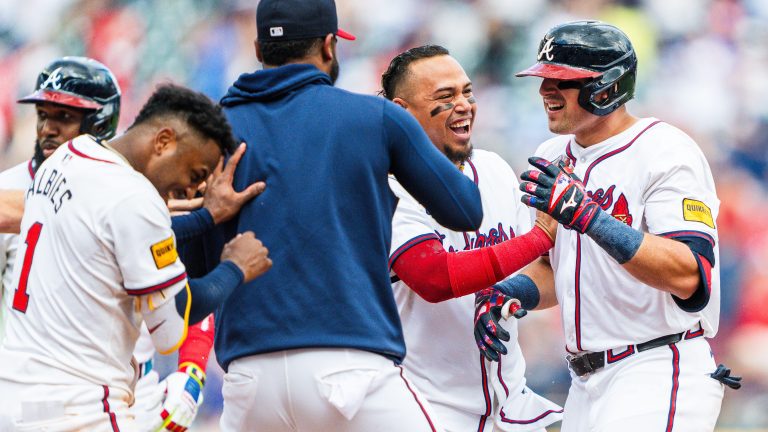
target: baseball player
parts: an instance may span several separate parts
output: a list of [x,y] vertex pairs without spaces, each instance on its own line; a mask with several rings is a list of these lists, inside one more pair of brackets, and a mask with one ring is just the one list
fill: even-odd
[[720,294],[717,219],[719,202],[708,163],[695,142],[682,131],[656,118],[637,118],[628,113],[625,103],[634,96],[637,61],[630,39],[616,27],[598,21],[576,21],[550,28],[540,43],[536,63],[517,75],[543,77],[540,90],[550,131],[560,135],[543,143],[529,162],[535,168],[522,174],[523,203],[548,213],[561,223],[550,264],[538,260],[519,275],[496,286],[507,295],[529,298],[527,308],[560,304],[572,381],[565,407],[562,431],[713,431],[718,416],[725,384],[738,388],[738,378],[729,376],[728,369],[716,366],[706,338],[714,337],[718,328]]
[[[65,57],[48,64],[39,75],[35,92],[21,99],[19,103],[34,103],[38,118],[37,139],[33,158],[0,174],[0,187],[27,189],[33,180],[35,172],[42,162],[62,144],[82,133],[88,133],[99,139],[108,139],[114,136],[118,121],[120,102],[120,92],[116,80],[105,66],[91,59],[80,57]],[[157,372],[152,370],[152,359],[156,350],[144,325],[134,353],[140,372],[134,410],[147,430],[158,429],[153,426],[159,422],[168,427],[174,425],[188,426],[193,419],[202,400],[200,396],[193,397],[198,403],[191,406],[187,403],[190,398],[182,398],[178,391],[199,390],[195,385],[203,382],[208,355],[212,347],[213,321],[211,317],[190,328],[189,336],[180,349],[179,370],[159,384]],[[171,219],[177,241],[181,241],[232,216],[247,199],[264,186],[255,185],[238,194],[231,187],[232,174],[244,149],[240,147],[224,171],[212,179],[204,209],[187,216],[178,216]],[[3,279],[0,293],[11,291],[10,281],[17,248],[18,235],[2,234],[0,240],[0,269]],[[9,306],[0,308],[0,318],[11,310]],[[164,417],[160,415],[163,410],[176,414]],[[199,374],[203,380],[194,380]]]
[[[464,295],[487,288],[526,265],[550,249],[557,224],[531,229],[529,209],[521,203],[515,172],[495,153],[472,148],[471,135],[477,109],[471,82],[461,66],[443,46],[427,45],[408,50],[395,57],[382,77],[383,95],[414,115],[433,142],[480,190],[484,219],[478,230],[467,232],[453,231],[440,225],[427,212],[393,177],[389,183],[399,200],[393,219],[392,251],[390,257],[394,292],[403,327],[408,354],[403,364],[414,383],[429,401],[446,431],[544,431],[544,427],[561,419],[562,408],[536,394],[525,386],[525,362],[518,344],[516,319],[500,323],[510,336],[502,348],[509,354],[495,363],[478,354],[474,345],[472,321],[475,311],[475,296]],[[480,292],[477,299],[485,299],[485,292]],[[487,349],[488,355],[496,355],[495,351]]]
[[162,354],[176,350],[187,336],[187,324],[203,320],[235,287],[260,275],[272,265],[265,248],[249,232],[239,236],[225,247],[221,265],[203,278],[188,281],[183,264],[178,260],[170,218],[163,199],[195,189],[215,167],[222,152],[232,144],[231,132],[219,109],[202,94],[168,84],[157,89],[126,133],[108,143],[86,134],[67,142],[40,165],[28,190],[18,252],[19,261],[14,270],[6,339],[0,348],[0,416],[19,430],[134,430],[133,415],[127,408],[133,403],[133,388],[140,371],[132,356],[142,320],[146,322],[154,344]]
[[244,286],[216,312],[216,355],[225,370],[221,427],[225,431],[348,431],[377,430],[440,431],[428,405],[398,366],[405,354],[402,330],[388,275],[387,262],[395,201],[388,184],[388,173],[393,173],[407,190],[424,204],[436,220],[455,229],[466,230],[478,228],[483,217],[477,187],[432,146],[413,116],[383,98],[350,93],[333,86],[339,67],[336,49],[337,38],[355,39],[339,28],[334,0],[260,0],[257,10],[257,55],[265,69],[241,75],[221,102],[237,137],[247,142],[258,140],[260,145],[248,148],[235,175],[235,188],[263,178],[270,187],[256,199],[246,204],[236,219],[217,228],[207,251],[215,259],[219,243],[238,231],[253,230],[269,246],[276,266],[253,286]]

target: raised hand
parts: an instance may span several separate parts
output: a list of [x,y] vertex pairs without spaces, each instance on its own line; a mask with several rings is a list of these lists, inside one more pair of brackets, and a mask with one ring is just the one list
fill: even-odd
[[237,214],[243,205],[264,191],[266,187],[265,183],[260,181],[252,184],[242,191],[238,193],[233,187],[233,179],[235,170],[246,149],[246,144],[242,142],[224,167],[221,161],[206,183],[207,183],[202,205],[210,212],[213,219],[216,224],[229,220]]
[[526,193],[522,198],[523,203],[548,214],[560,223],[581,233],[586,233],[601,207],[587,196],[584,185],[578,177],[560,164],[554,164],[540,157],[531,157],[527,161],[537,169],[526,171],[521,176],[520,190]]

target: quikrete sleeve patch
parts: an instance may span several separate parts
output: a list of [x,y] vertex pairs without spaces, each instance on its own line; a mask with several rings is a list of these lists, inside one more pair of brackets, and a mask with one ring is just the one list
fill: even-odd
[[715,226],[711,211],[707,205],[700,201],[687,198],[683,200],[683,216],[685,221],[691,221],[700,222],[714,229]]
[[174,242],[173,236],[152,245],[150,249],[155,263],[158,269],[161,269],[174,263],[178,258],[178,254]]

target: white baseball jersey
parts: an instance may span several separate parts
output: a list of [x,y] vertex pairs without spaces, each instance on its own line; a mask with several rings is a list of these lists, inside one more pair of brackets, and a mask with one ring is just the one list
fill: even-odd
[[704,239],[712,244],[716,261],[711,273],[711,291],[708,305],[701,312],[686,312],[676,303],[671,294],[652,288],[635,279],[589,237],[564,228],[558,227],[556,244],[550,256],[555,275],[556,292],[561,309],[567,348],[570,352],[599,351],[640,343],[662,336],[698,328],[700,322],[705,336],[713,337],[718,329],[720,296],[718,240],[715,222],[718,214],[719,203],[709,165],[695,142],[679,129],[653,118],[646,118],[639,121],[627,130],[589,148],[581,148],[570,135],[558,136],[543,143],[535,154],[551,161],[566,154],[575,165],[575,173],[583,180],[589,195],[607,212],[636,229],[663,237],[692,236]]
[[[492,427],[495,415],[497,427],[503,430],[537,430],[560,419],[560,407],[525,389],[525,362],[517,342],[518,327],[515,318],[501,323],[512,337],[506,344],[509,353],[498,363],[485,361],[477,348],[473,334],[474,296],[469,295],[435,304],[424,301],[392,272],[394,292],[401,318],[408,352],[404,364],[412,381],[429,401],[447,431],[486,430],[485,426]],[[480,229],[474,232],[453,232],[438,224],[415,199],[406,192],[394,178],[390,178],[390,186],[399,200],[393,219],[391,267],[402,252],[427,239],[438,239],[447,251],[454,253],[494,245],[531,230],[530,212],[520,201],[517,177],[507,163],[494,153],[475,149],[462,172],[477,184],[481,195],[484,218]],[[529,403],[521,403],[520,398],[530,399]],[[501,403],[494,406],[494,400]]]
[[22,222],[18,264],[14,268],[12,309],[8,318],[6,338],[0,350],[0,395],[21,387],[23,393],[14,397],[11,408],[4,405],[0,409],[17,415],[19,403],[54,397],[57,388],[70,386],[103,388],[105,408],[107,397],[118,397],[130,404],[136,372],[131,353],[135,346],[142,318],[136,308],[156,307],[172,299],[186,284],[185,268],[177,257],[169,214],[164,202],[150,182],[133,168],[117,153],[97,143],[89,136],[81,136],[60,147],[39,169],[27,192],[26,207]]
[[[18,235],[14,234],[0,234],[0,275],[2,276],[0,282],[0,297],[3,301],[0,304],[0,342],[2,342],[4,335],[4,325],[8,312],[5,306],[6,302],[6,298],[11,299],[4,293],[13,291],[12,283],[12,270],[16,258]],[[32,160],[14,166],[0,174],[0,189],[17,190],[27,190],[34,176],[34,172],[32,168]]]

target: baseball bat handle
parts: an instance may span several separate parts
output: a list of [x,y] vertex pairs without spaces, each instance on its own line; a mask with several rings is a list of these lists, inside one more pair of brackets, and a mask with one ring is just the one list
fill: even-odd
[[521,307],[519,300],[515,299],[509,299],[502,307],[501,313],[502,317],[506,320],[513,316],[518,319],[524,317],[527,313],[527,311]]

